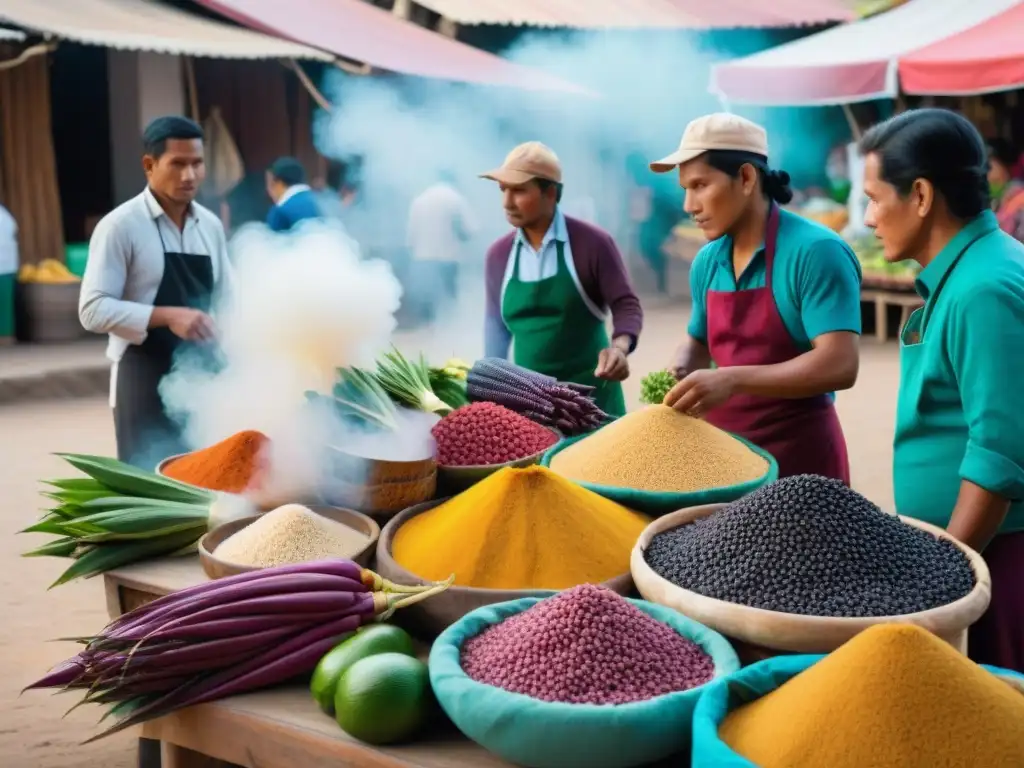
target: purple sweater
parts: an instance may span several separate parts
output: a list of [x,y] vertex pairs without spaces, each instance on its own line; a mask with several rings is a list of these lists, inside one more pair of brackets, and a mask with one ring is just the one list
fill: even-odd
[[[610,310],[613,323],[613,338],[623,335],[631,337],[631,352],[635,347],[642,328],[643,314],[639,300],[632,286],[622,257],[612,237],[602,229],[581,220],[566,216],[566,227],[575,268],[583,288],[587,295],[596,306]],[[501,315],[502,286],[516,233],[515,229],[498,240],[487,250],[485,272],[486,296],[485,331],[485,356],[504,358],[508,356],[512,336]]]

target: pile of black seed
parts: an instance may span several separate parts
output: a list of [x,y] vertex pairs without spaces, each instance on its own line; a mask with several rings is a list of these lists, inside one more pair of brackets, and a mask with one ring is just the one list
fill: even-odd
[[946,605],[968,594],[974,587],[974,575],[967,558],[956,546],[885,513],[867,499],[837,481],[811,474],[781,479],[733,503],[710,516],[655,536],[645,552],[646,561],[655,572],[678,586],[715,599],[778,612],[827,617],[871,617],[903,615]]

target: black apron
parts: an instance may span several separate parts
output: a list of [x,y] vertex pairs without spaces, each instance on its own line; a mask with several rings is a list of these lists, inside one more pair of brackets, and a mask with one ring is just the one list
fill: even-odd
[[[196,346],[185,343],[167,327],[151,329],[142,345],[130,345],[118,363],[116,376],[114,417],[118,459],[150,471],[161,459],[186,451],[180,428],[166,413],[159,391],[159,382],[171,371],[176,353],[181,349]],[[164,273],[153,302],[153,307],[187,307],[209,312],[214,286],[213,266],[209,246],[204,240],[208,254],[191,254],[167,250],[158,219],[154,219],[164,256]],[[195,219],[187,219],[186,226],[200,226]]]

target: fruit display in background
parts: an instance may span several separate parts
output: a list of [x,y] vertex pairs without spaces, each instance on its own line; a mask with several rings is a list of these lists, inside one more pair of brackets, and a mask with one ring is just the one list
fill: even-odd
[[51,258],[42,260],[37,264],[26,264],[21,267],[18,273],[18,281],[22,283],[51,284],[59,284],[80,283],[81,279],[69,270],[63,262]]

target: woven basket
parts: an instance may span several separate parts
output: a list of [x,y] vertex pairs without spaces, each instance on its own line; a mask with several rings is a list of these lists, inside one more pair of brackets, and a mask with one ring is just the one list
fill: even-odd
[[991,581],[989,571],[982,557],[953,538],[942,529],[911,518],[899,517],[906,523],[941,538],[949,539],[961,549],[970,562],[976,581],[974,588],[968,595],[948,605],[916,613],[899,616],[860,618],[816,617],[770,611],[721,601],[676,586],[653,571],[644,559],[644,552],[656,535],[708,516],[725,505],[718,504],[684,509],[655,520],[642,532],[631,554],[631,571],[638,590],[645,599],[674,609],[728,637],[761,649],[793,653],[829,653],[865,629],[877,624],[890,623],[914,624],[922,627],[965,652],[967,630],[987,610],[991,597]]

